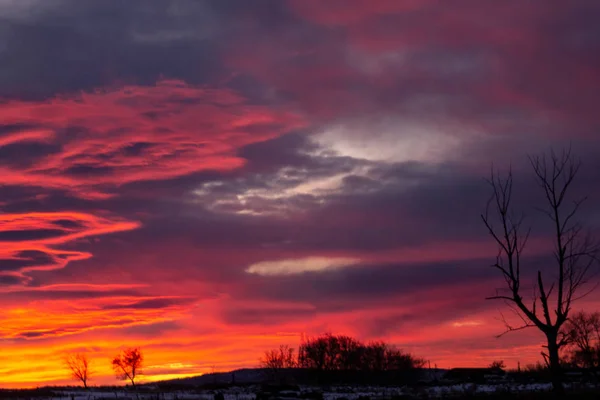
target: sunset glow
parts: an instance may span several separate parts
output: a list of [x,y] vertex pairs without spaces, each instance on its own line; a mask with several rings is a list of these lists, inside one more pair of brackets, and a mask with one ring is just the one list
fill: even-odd
[[[600,35],[598,0],[579,0],[541,4],[535,1],[323,0],[164,0],[158,1],[0,0],[0,300],[0,388],[74,384],[63,361],[66,353],[85,352],[92,361],[91,385],[118,384],[109,362],[123,347],[138,346],[145,352],[144,382],[257,366],[263,351],[328,332],[352,335],[363,341],[384,340],[442,367],[483,366],[500,359],[510,367],[538,362],[544,337],[534,329],[497,337],[505,328],[501,313],[511,316],[503,302],[485,301],[504,280],[491,266],[498,252],[480,219],[490,194],[485,182],[491,167],[514,170],[518,199],[534,228],[526,252],[527,264],[544,269],[553,249],[535,206],[544,196],[532,180],[526,155],[570,145],[584,163],[575,191],[590,196],[579,216],[593,234],[600,232]],[[596,310],[600,305],[600,291],[593,292],[574,308]]]

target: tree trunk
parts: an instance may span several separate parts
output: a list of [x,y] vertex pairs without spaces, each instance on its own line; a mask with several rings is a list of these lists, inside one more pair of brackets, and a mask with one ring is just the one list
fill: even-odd
[[551,376],[553,391],[557,396],[564,397],[565,395],[565,390],[563,384],[562,368],[560,364],[559,352],[559,348],[557,342],[557,335],[553,333],[547,334],[548,344],[548,351],[549,365]]
[[132,383],[132,387],[134,391],[135,395],[136,393],[136,398],[139,400],[139,394],[137,390],[137,387],[136,387],[134,379],[130,379],[131,383]]

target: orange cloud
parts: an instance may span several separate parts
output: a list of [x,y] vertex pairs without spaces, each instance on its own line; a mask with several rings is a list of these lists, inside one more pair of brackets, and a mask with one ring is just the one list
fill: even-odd
[[79,334],[91,330],[118,328],[123,328],[173,320],[176,314],[184,310],[184,304],[189,303],[189,299],[177,297],[139,297],[110,297],[90,300],[80,299],[76,302],[69,300],[30,302],[25,306],[8,308],[0,318],[0,336],[6,339],[34,339]]

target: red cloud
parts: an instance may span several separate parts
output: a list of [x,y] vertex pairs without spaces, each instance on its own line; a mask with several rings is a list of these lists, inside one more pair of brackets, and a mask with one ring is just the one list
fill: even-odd
[[60,148],[32,160],[27,168],[1,167],[4,184],[29,185],[70,190],[82,197],[103,197],[109,195],[113,187],[136,181],[167,179],[206,170],[229,170],[242,166],[245,161],[236,156],[236,151],[245,145],[274,138],[302,125],[300,118],[286,111],[251,105],[233,91],[225,89],[209,89],[187,85],[183,82],[163,80],[151,87],[134,86],[54,98],[42,102],[6,101],[0,109],[0,118],[5,126],[23,126],[21,130],[5,135],[0,140],[0,145],[39,143]]
[[79,251],[58,249],[57,246],[66,244],[73,241],[94,236],[135,229],[141,225],[137,222],[129,221],[114,217],[104,217],[85,213],[67,212],[30,213],[18,214],[0,214],[0,257],[3,261],[3,268],[0,272],[0,277],[7,279],[14,276],[14,284],[20,279],[26,279],[24,273],[42,270],[51,270],[65,267],[71,261],[86,259],[92,257],[90,253]]

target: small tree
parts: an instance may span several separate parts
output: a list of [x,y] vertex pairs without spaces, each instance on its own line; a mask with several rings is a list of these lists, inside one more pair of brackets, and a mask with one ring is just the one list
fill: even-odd
[[84,387],[87,388],[87,383],[89,379],[90,375],[90,371],[89,367],[90,363],[88,358],[85,354],[81,353],[73,353],[75,354],[70,354],[65,357],[64,361],[66,365],[69,369],[71,374],[71,377],[76,380],[81,381]]
[[140,349],[136,348],[129,348],[124,350],[112,360],[112,366],[117,379],[130,381],[134,389],[136,388],[135,381],[136,377],[142,373],[141,369],[143,365],[143,355]]
[[503,370],[506,368],[505,364],[503,360],[494,360],[489,366],[490,369],[499,369]]
[[[538,209],[551,221],[551,233],[554,246],[554,281],[549,280],[548,271],[537,270],[533,281],[529,287],[524,282],[522,273],[527,263],[522,257],[531,230],[523,226],[523,216],[514,212],[512,201],[513,179],[511,171],[506,178],[499,177],[493,170],[489,183],[493,193],[481,218],[488,231],[498,246],[498,255],[492,267],[499,271],[506,283],[506,288],[490,298],[503,300],[509,304],[523,322],[520,326],[513,326],[505,320],[506,332],[535,327],[545,335],[547,352],[541,352],[551,372],[553,389],[559,396],[564,393],[559,351],[567,342],[566,338],[561,336],[563,324],[567,321],[574,301],[585,295],[581,290],[589,279],[592,266],[598,261],[598,246],[575,219],[584,199],[569,200],[573,183],[580,169],[580,162],[573,157],[569,149],[558,155],[552,151],[549,158],[545,156],[530,157],[530,163],[537,182],[544,196],[545,205]],[[533,296],[529,299],[524,298],[524,291],[533,289]]]

